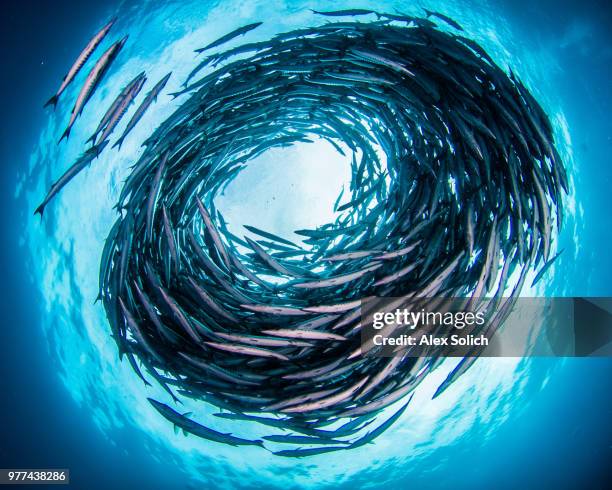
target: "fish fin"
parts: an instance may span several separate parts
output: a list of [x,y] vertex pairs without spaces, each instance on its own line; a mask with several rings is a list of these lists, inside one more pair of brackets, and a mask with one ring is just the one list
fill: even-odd
[[189,433],[189,432],[184,429],[182,429],[182,434],[183,432],[184,437],[187,437]]
[[119,151],[120,149],[124,139],[124,137],[122,137],[118,139],[111,148],[111,149],[117,147]]
[[70,132],[71,128],[69,126],[64,132],[61,137],[58,141],[58,145],[64,138],[68,139]]
[[[101,142],[92,146],[90,150],[93,149],[95,149],[96,157],[97,158],[105,148],[107,146],[108,142],[108,140],[105,140]],[[91,165],[91,161],[90,164],[88,165]]]
[[179,427],[175,424],[173,426],[175,436],[176,435],[178,435],[179,431]]
[[44,105],[43,107],[45,108],[51,105],[53,106],[53,108],[54,110],[56,106],[59,98],[57,95],[53,95]]

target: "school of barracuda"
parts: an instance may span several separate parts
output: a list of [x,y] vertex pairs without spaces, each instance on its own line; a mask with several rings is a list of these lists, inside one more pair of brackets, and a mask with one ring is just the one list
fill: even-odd
[[[328,18],[324,24],[278,34],[266,41],[247,43],[216,53],[214,49],[259,27],[260,22],[241,27],[197,51],[204,56],[175,95],[189,98],[149,136],[122,189],[117,208],[119,215],[106,240],[100,267],[100,294],[119,352],[146,383],[154,378],[177,403],[181,397],[204,401],[223,409],[216,417],[262,424],[278,432],[254,441],[214,430],[214,420],[199,422],[164,403],[149,398],[151,405],[178,429],[225,445],[260,445],[281,456],[302,457],[366,445],[392,425],[408,407],[412,391],[443,358],[434,348],[430,356],[410,357],[408,352],[388,358],[361,355],[361,301],[373,297],[493,297],[499,300],[486,328],[495,329],[502,323],[522,289],[528,272],[539,267],[536,283],[559,255],[551,256],[553,229],[562,223],[562,194],[569,191],[566,171],[555,147],[550,119],[518,78],[502,70],[477,43],[461,35],[462,27],[441,13],[426,11],[424,18],[355,9],[313,13]],[[230,232],[222,214],[215,207],[215,197],[250,161],[267,150],[320,139],[328,141],[351,162],[351,194],[336,201],[337,220],[314,229],[296,230],[303,239],[299,244],[246,223],[243,237]],[[106,147],[113,132],[148,80],[143,72],[122,89],[91,136],[92,146],[54,183],[37,212],[41,214],[50,200]],[[65,137],[124,44],[125,38],[111,45],[92,68],[74,106]],[[48,105],[54,104],[110,30],[113,20],[88,43]],[[168,82],[170,73],[150,90],[113,146],[119,146]],[[474,362],[476,356],[463,358],[435,394],[439,395]],[[381,422],[380,411],[401,399],[400,408]],[[509,277],[519,277],[510,288]]]

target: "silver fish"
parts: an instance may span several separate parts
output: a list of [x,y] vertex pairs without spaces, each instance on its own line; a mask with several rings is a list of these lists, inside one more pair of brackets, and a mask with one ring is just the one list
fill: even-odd
[[147,94],[127,124],[121,136],[117,140],[111,148],[120,147],[127,136],[137,124],[151,105],[156,102],[159,95],[167,83],[170,77],[172,72],[170,72],[161,79]]
[[69,137],[70,131],[78,116],[80,115],[86,104],[95,91],[100,82],[108,70],[110,66],[127,40],[127,35],[112,45],[103,53],[89,73],[77,97],[77,99],[71,113],[70,119],[66,129],[62,135],[58,143],[63,139]]
[[53,184],[42,202],[35,211],[35,214],[40,214],[42,218],[45,207],[54,196],[55,196],[79,173],[95,159],[106,146],[107,142],[102,142],[101,144],[93,147],[88,150]]
[[63,79],[59,88],[53,96],[45,103],[44,107],[52,105],[55,110],[59,97],[75,78],[78,73],[88,60],[101,42],[102,42],[116,21],[116,18],[112,18],[100,31],[98,31],[81,52]]

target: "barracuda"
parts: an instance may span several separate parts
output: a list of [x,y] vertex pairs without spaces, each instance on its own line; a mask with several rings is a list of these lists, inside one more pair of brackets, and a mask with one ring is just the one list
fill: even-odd
[[[567,174],[555,146],[552,125],[542,108],[516,76],[501,69],[479,45],[461,33],[461,26],[443,14],[426,11],[427,18],[357,9],[316,13],[350,19],[278,34],[269,39],[216,53],[194,68],[180,93],[185,101],[145,139],[144,147],[121,191],[117,220],[105,244],[100,271],[100,294],[115,342],[142,379],[153,377],[171,396],[206,402],[231,411],[216,416],[293,432],[249,440],[210,429],[159,401],[149,400],[156,411],[185,432],[225,444],[274,447],[274,454],[285,457],[303,457],[360,447],[381,435],[403,415],[416,388],[440,361],[443,351],[433,346],[429,356],[382,358],[361,353],[361,305],[369,299],[382,296],[419,298],[419,304],[435,301],[435,295],[475,298],[490,295],[502,306],[489,319],[492,330],[502,325],[531,270],[537,283],[557,258],[553,229],[560,226],[563,196],[568,189]],[[244,222],[247,237],[232,233],[215,204],[215,198],[252,159],[270,149],[327,140],[345,157],[353,175],[350,184],[336,200],[334,220],[313,229],[296,230],[296,242]],[[43,205],[101,150],[92,150],[54,186]],[[464,359],[436,391],[437,397],[472,365],[474,357]],[[238,28],[198,51],[215,48],[261,25],[257,23]],[[136,123],[168,79],[157,83],[132,118]],[[72,112],[78,113],[99,76],[100,64]],[[381,412],[396,402],[402,405],[381,421]],[[371,14],[378,20],[368,22],[349,18]],[[316,447],[283,449],[274,444]],[[131,120],[116,146],[134,126]],[[436,18],[448,25],[439,30]]]

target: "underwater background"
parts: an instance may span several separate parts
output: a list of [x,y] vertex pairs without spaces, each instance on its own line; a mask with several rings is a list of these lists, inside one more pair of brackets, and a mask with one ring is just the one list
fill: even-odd
[[[144,69],[152,81],[174,70],[165,93],[176,90],[195,63],[193,49],[249,22],[265,21],[249,39],[256,40],[296,27],[326,21],[314,18],[308,9],[367,7],[383,11],[422,15],[422,6],[439,11],[462,23],[467,35],[479,41],[502,67],[511,67],[536,97],[552,119],[558,146],[571,175],[572,191],[565,204],[568,216],[556,246],[566,250],[538,290],[524,293],[554,296],[612,296],[611,141],[612,6],[603,1],[345,1],[331,2],[224,0],[163,2],[7,2],[3,4],[1,101],[2,267],[0,355],[0,467],[70,468],[73,488],[232,488],[562,488],[607,488],[612,480],[612,359],[481,359],[442,396],[432,401],[431,396],[456,360],[449,360],[422,383],[404,416],[372,444],[347,452],[302,459],[282,459],[254,448],[233,448],[176,434],[145,400],[148,395],[163,399],[160,388],[144,386],[124,360],[121,364],[100,304],[95,304],[101,248],[116,214],[112,208],[142,139],[178,106],[168,95],[161,96],[119,152],[109,150],[66,188],[41,219],[32,214],[51,182],[81,153],[84,143],[120,86]],[[235,225],[246,223],[280,234],[328,221],[335,197],[351,175],[345,161],[323,147],[271,151],[237,177],[218,205]],[[89,37],[114,14],[119,18],[112,35],[130,33],[130,41],[77,122],[68,142],[56,145],[84,74],[70,87],[55,112],[42,111],[42,106]],[[213,410],[198,407],[200,419]]]

